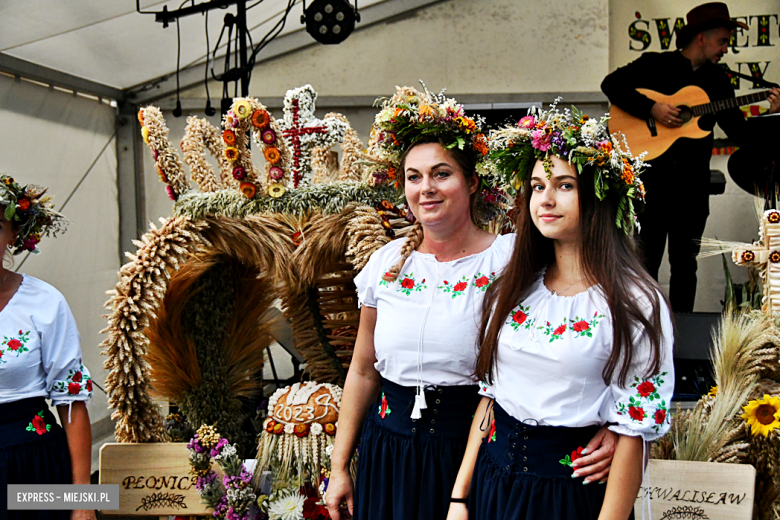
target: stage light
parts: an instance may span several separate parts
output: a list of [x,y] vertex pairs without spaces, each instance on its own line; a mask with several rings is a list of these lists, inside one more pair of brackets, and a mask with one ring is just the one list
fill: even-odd
[[353,7],[347,0],[315,0],[306,8],[302,16],[302,23],[306,23],[306,31],[317,41],[324,44],[338,44],[345,40],[353,31],[355,27],[355,23],[360,21],[360,16],[357,11],[357,7]]

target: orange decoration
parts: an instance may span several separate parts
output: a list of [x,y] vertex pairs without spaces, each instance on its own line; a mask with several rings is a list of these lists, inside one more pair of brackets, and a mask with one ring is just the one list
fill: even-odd
[[158,166],[157,166],[156,170],[159,178],[161,182],[165,183],[169,182],[167,176],[163,170]]
[[236,143],[236,135],[234,131],[229,129],[224,131],[223,130],[222,137],[224,142],[229,146],[234,146]]
[[308,424],[297,424],[294,428],[294,434],[299,438],[307,436],[309,433],[310,428]]
[[269,125],[270,121],[270,116],[268,112],[262,109],[258,109],[252,114],[251,119],[253,126],[261,130],[265,128]]
[[267,161],[273,164],[278,162],[281,158],[281,154],[277,148],[273,147],[267,147],[264,152],[264,156]]
[[256,191],[256,187],[253,183],[249,182],[244,182],[240,184],[240,191],[246,198],[251,199],[255,197]]
[[144,126],[144,120],[143,111],[144,110],[140,109],[137,115],[139,123],[143,126]]
[[18,205],[19,209],[23,211],[27,211],[30,207],[30,200],[26,198],[22,198],[18,200]]

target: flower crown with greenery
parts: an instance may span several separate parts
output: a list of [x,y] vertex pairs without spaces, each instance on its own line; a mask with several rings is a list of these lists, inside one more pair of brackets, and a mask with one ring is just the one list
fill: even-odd
[[547,112],[534,107],[517,124],[491,131],[489,139],[491,163],[503,186],[512,194],[521,188],[530,169],[536,160],[542,160],[548,179],[551,175],[551,156],[555,155],[577,168],[578,175],[582,175],[585,167],[593,174],[596,197],[604,201],[609,190],[617,194],[619,199],[616,218],[616,226],[629,235],[637,225],[636,210],[644,206],[645,190],[639,175],[646,165],[642,159],[645,154],[635,157],[630,154],[625,138],[621,134],[610,135],[605,124],[609,117],[604,116],[598,120],[590,118],[573,107],[560,112],[555,101]]
[[443,89],[439,94],[432,94],[423,84],[423,93],[412,87],[396,87],[396,93],[390,98],[378,98],[376,104],[381,103],[381,110],[376,116],[371,132],[367,153],[373,158],[367,172],[368,181],[374,184],[393,184],[398,187],[398,169],[403,154],[416,143],[427,138],[437,138],[446,149],[458,149],[475,154],[477,172],[481,181],[481,199],[489,205],[495,204],[502,196],[495,189],[495,185],[488,169],[484,168],[483,163],[489,162],[489,148],[486,136],[482,130],[484,119],[479,116],[471,118],[466,116],[463,106],[453,99],[445,97]]
[[21,186],[11,177],[7,175],[0,175],[0,205],[5,207],[4,214],[6,219],[13,224],[18,231],[14,242],[11,246],[14,255],[27,251],[38,254],[40,252],[37,246],[43,235],[54,236],[59,232],[64,232],[67,226],[67,220],[59,213],[53,210],[52,197],[45,195],[47,189],[33,184]]

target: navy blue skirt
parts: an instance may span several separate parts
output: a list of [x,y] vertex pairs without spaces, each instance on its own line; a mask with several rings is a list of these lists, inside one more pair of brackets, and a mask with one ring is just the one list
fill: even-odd
[[586,446],[598,431],[599,426],[574,428],[545,426],[536,426],[533,421],[518,421],[494,402],[495,436],[489,434],[482,442],[473,474],[470,495],[469,513],[470,520],[594,520],[598,519],[607,486],[593,482],[583,486],[583,478],[572,478],[573,469],[569,464],[579,456],[577,450]]
[[7,484],[70,484],[72,480],[70,456],[65,432],[57,423],[50,411],[43,397],[25,399],[0,405],[0,520],[66,520],[70,518],[70,511],[35,511],[31,510],[7,511]]
[[465,451],[472,419],[480,400],[477,386],[429,386],[425,392],[427,407],[418,421],[411,418],[416,388],[401,386],[383,379],[382,393],[369,412],[365,422],[359,448],[355,495],[354,518],[358,520],[407,520],[411,519],[442,520],[446,518],[453,486]]

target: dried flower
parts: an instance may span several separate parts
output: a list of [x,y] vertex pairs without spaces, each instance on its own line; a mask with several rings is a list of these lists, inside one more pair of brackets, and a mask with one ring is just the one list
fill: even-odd
[[247,100],[243,100],[236,101],[233,106],[233,110],[236,115],[239,119],[245,119],[250,116],[252,112],[251,105]]
[[262,109],[258,109],[253,112],[251,119],[253,126],[261,130],[265,128],[269,125],[270,121],[270,115],[267,111]]
[[242,166],[238,166],[233,169],[233,170],[232,174],[235,179],[240,181],[244,179],[246,176],[246,170]]
[[269,195],[274,198],[278,198],[282,196],[286,191],[284,186],[280,184],[274,184],[269,185],[268,190]]
[[269,175],[272,179],[277,181],[282,179],[284,176],[284,171],[280,168],[276,166],[274,166],[269,169]]
[[267,161],[273,164],[278,162],[281,158],[281,154],[277,148],[273,147],[267,147],[264,152],[264,156]]
[[224,156],[228,161],[233,162],[237,161],[239,158],[239,152],[237,148],[233,147],[227,147],[224,152]]
[[249,182],[242,182],[240,185],[240,190],[243,195],[248,199],[253,199],[256,194],[256,187],[253,183]]
[[274,143],[276,140],[276,134],[272,129],[268,129],[263,131],[261,136],[262,140],[266,145],[270,145]]
[[235,145],[237,140],[235,132],[232,130],[228,129],[223,131],[222,136],[224,142],[229,146],[233,146]]

